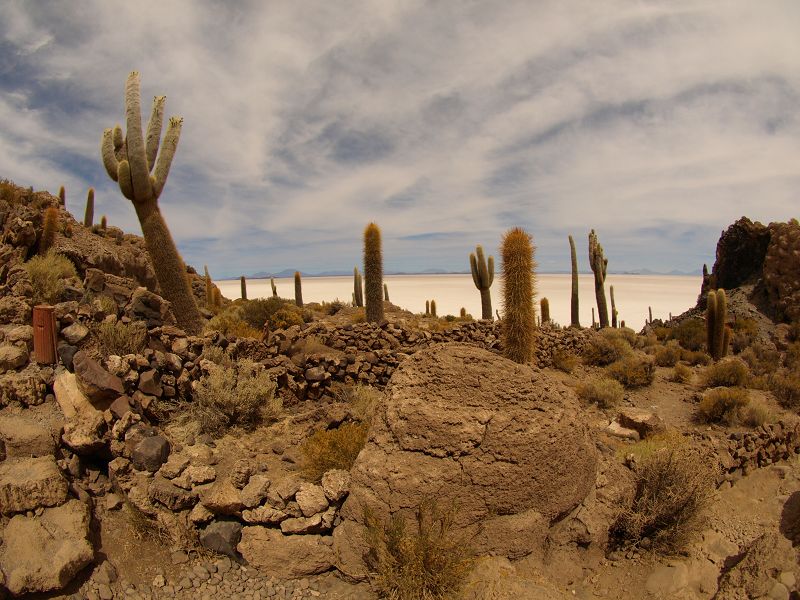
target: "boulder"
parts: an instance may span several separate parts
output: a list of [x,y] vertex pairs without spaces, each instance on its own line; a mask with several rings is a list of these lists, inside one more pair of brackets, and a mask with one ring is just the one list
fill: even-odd
[[170,451],[170,446],[168,440],[162,436],[158,435],[145,437],[137,444],[132,453],[132,461],[135,468],[139,470],[146,470],[152,473],[158,471],[163,464],[167,461]]
[[62,371],[56,375],[53,388],[56,400],[62,412],[67,420],[75,419],[86,415],[90,415],[95,413],[101,414],[90,402],[88,398],[81,390],[78,385],[76,375],[66,371]]
[[78,345],[89,333],[89,329],[81,323],[77,322],[62,329],[61,334],[64,339],[71,345]]
[[795,554],[790,541],[783,536],[773,531],[769,531],[755,539],[743,552],[741,560],[734,565],[719,578],[719,588],[715,599],[722,600],[737,600],[743,597],[753,598],[766,597],[771,592],[775,582],[770,576],[771,573],[777,574],[783,571],[793,571],[796,566],[794,558]]
[[16,596],[28,593],[46,592],[62,589],[74,578],[76,574],[93,560],[93,548],[88,540],[89,518],[89,509],[78,500],[72,500],[61,506],[45,509],[41,516],[33,517],[18,515],[12,518],[3,532],[3,542],[0,554],[0,568],[5,578],[5,585],[12,594]]
[[301,511],[305,517],[310,517],[324,511],[328,508],[328,501],[322,487],[309,483],[302,483],[300,489],[296,494],[295,498]]
[[240,541],[242,536],[242,525],[235,521],[214,521],[203,530],[200,535],[200,542],[202,546],[212,551],[233,557],[237,556],[236,548]]
[[276,577],[294,579],[322,573],[331,569],[334,561],[334,553],[330,546],[325,544],[322,537],[317,535],[287,536],[277,530],[258,526],[249,526],[242,529],[242,538],[238,545],[238,550],[251,566],[267,570]]
[[168,481],[160,477],[155,477],[149,487],[148,494],[151,500],[157,501],[173,511],[178,511],[190,508],[194,506],[198,500],[197,494],[180,488]]
[[800,224],[796,219],[786,223],[770,223],[771,239],[764,259],[763,276],[764,288],[771,306],[775,307],[778,317],[788,322],[800,320]]
[[161,325],[166,322],[174,323],[174,318],[170,310],[170,303],[160,296],[150,291],[143,287],[139,287],[132,293],[130,302],[126,309],[126,314],[135,320],[143,320],[147,321],[148,327],[156,327]]
[[0,373],[17,369],[27,364],[29,357],[27,347],[3,344],[5,345],[0,345]]
[[0,455],[4,454],[8,458],[19,458],[41,457],[54,454],[56,447],[55,440],[51,431],[35,421],[20,415],[0,414]]
[[328,500],[335,503],[344,499],[349,492],[351,480],[350,473],[340,469],[333,469],[325,473],[322,478],[322,488]]
[[139,391],[145,394],[159,397],[162,395],[163,391],[162,387],[159,382],[159,378],[156,370],[152,369],[141,373],[138,385]]
[[469,344],[436,344],[407,358],[392,375],[384,401],[376,409],[368,442],[352,467],[350,492],[340,514],[351,535],[334,535],[335,549],[341,558],[336,567],[352,576],[365,576],[364,566],[345,562],[362,554],[364,514],[367,509],[384,522],[397,513],[413,520],[415,507],[434,497],[442,510],[452,510],[454,531],[471,536],[483,530],[476,552],[509,555],[512,559],[537,550],[546,537],[548,524],[557,521],[581,503],[594,487],[597,459],[595,446],[573,392],[558,379]]
[[24,299],[17,296],[5,295],[0,297],[0,322],[4,323],[27,324],[31,322],[32,311],[31,307]]
[[121,379],[106,371],[98,362],[91,358],[83,351],[78,351],[73,358],[73,364],[77,383],[79,388],[86,396],[94,407],[104,411],[114,400],[125,393]]
[[61,440],[71,449],[81,455],[87,456],[95,453],[105,447],[105,441],[103,437],[106,427],[105,419],[99,411],[90,412],[86,411],[68,421],[65,425]]
[[232,515],[242,510],[243,506],[240,490],[236,489],[229,479],[218,479],[209,489],[201,492],[201,502],[206,508],[215,514],[226,515]]
[[621,408],[617,417],[618,423],[624,428],[636,430],[642,440],[656,434],[666,432],[666,427],[661,418],[651,411],[632,407]]
[[23,345],[30,351],[33,347],[33,327],[29,325],[21,325],[12,327],[5,332],[5,340],[9,343],[16,345],[21,343]]
[[259,506],[267,496],[271,484],[271,480],[263,474],[258,474],[251,477],[247,485],[241,490],[241,499],[244,506],[249,508],[253,508]]
[[75,354],[79,351],[78,347],[62,342],[58,344],[57,351],[60,359],[65,368],[72,372],[75,368],[73,363]]
[[0,513],[9,514],[31,510],[41,507],[50,507],[59,505],[67,501],[68,483],[59,470],[53,456],[46,457],[10,459],[0,463]]

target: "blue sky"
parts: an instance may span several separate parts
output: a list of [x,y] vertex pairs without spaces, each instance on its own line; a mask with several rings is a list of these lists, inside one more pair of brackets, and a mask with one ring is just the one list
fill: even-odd
[[581,269],[587,268],[587,233],[595,228],[612,269],[695,270],[712,261],[720,231],[742,215],[766,222],[800,216],[800,3],[794,1],[647,1],[313,1],[21,1],[0,2],[0,177],[54,192],[65,184],[68,209],[81,216],[88,186],[97,188],[96,211],[127,231],[140,232],[134,211],[102,169],[98,143],[103,129],[123,121],[123,86],[129,70],[141,71],[144,107],[155,94],[167,94],[167,114],[184,117],[183,134],[160,205],[185,260],[219,277],[289,268],[311,273],[360,265],[361,235],[369,220],[382,226],[386,270],[468,269],[468,254],[478,242],[495,255],[503,230],[520,225],[533,234],[541,271],[569,268],[568,233],[577,239]]

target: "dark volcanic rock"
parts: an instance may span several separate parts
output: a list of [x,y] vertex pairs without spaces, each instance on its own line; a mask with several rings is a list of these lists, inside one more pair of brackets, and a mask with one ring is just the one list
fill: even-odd
[[124,393],[124,388],[121,380],[107,371],[96,361],[92,359],[83,351],[78,351],[72,359],[78,386],[96,408],[105,409],[114,400]]

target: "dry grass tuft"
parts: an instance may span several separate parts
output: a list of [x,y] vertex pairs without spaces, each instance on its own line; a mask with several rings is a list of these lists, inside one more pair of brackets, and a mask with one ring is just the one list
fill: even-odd
[[97,333],[101,351],[106,355],[114,355],[123,356],[127,354],[138,354],[146,347],[148,339],[146,324],[138,320],[127,324],[118,321],[114,322],[104,321],[98,326]]
[[800,409],[800,374],[792,371],[782,371],[770,377],[770,388],[776,398],[782,406],[788,409],[795,410]]
[[706,340],[706,327],[703,319],[691,318],[683,321],[671,330],[671,337],[679,343],[684,348],[689,351],[697,351],[704,347]]
[[750,374],[746,363],[738,358],[726,358],[708,366],[703,374],[704,387],[747,387]]
[[572,373],[578,364],[578,359],[575,354],[564,350],[556,350],[552,355],[551,359],[553,368],[554,368],[566,373]]
[[607,367],[606,372],[609,376],[618,381],[627,388],[643,387],[653,383],[655,376],[655,366],[652,358],[640,355],[630,355],[614,363]]
[[206,331],[218,331],[224,335],[229,335],[237,337],[248,338],[261,339],[262,335],[262,330],[254,327],[249,324],[243,319],[242,308],[240,305],[233,305],[220,312],[209,321],[206,326]]
[[23,265],[30,278],[33,290],[33,298],[34,304],[53,304],[58,302],[65,289],[64,280],[76,276],[76,271],[72,262],[64,256],[51,251],[44,255],[34,256]]
[[710,356],[706,352],[702,351],[689,351],[687,350],[682,353],[681,359],[687,363],[692,366],[705,365],[709,364],[712,360]]
[[692,369],[685,365],[680,363],[675,365],[671,378],[673,382],[686,384],[690,382],[693,376],[693,372]]
[[719,423],[730,426],[743,422],[744,410],[750,400],[749,393],[746,389],[737,387],[717,387],[706,391],[698,407],[697,417],[700,422],[709,423]]
[[317,431],[304,441],[301,447],[302,458],[301,471],[304,477],[310,481],[319,482],[325,472],[332,469],[350,470],[359,453],[366,443],[368,436],[368,423],[345,423],[334,429]]
[[346,403],[350,405],[350,412],[354,419],[361,423],[370,423],[376,406],[381,399],[383,395],[381,391],[371,386],[359,384],[354,385],[334,384],[333,388],[334,396],[338,401]]
[[665,345],[657,349],[655,353],[655,365],[663,367],[674,367],[681,358],[682,351],[678,343],[674,341],[670,341]]
[[606,366],[628,355],[632,352],[631,344],[627,341],[625,337],[613,329],[605,329],[600,331],[597,335],[592,336],[586,346],[583,354],[585,362],[590,365],[599,366]]
[[588,381],[579,385],[576,390],[578,397],[585,402],[597,404],[601,408],[611,408],[619,404],[622,400],[624,396],[624,387],[614,379],[602,378]]
[[449,510],[441,510],[435,500],[425,500],[417,507],[415,528],[408,527],[402,516],[393,516],[388,523],[383,523],[367,510],[365,514],[366,529],[365,540],[369,548],[366,561],[371,571],[371,581],[377,592],[383,597],[399,600],[436,600],[455,597],[472,567],[469,545],[463,537],[456,535],[453,529],[454,518],[458,510],[456,505],[449,506]]

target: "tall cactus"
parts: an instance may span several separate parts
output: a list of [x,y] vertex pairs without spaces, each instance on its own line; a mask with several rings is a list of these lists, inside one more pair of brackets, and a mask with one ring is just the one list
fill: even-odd
[[213,287],[212,282],[207,265],[204,265],[204,273],[205,295],[206,308],[210,310],[214,304],[213,293]]
[[608,260],[604,256],[604,252],[602,247],[599,243],[595,231],[592,229],[589,235],[589,251],[590,265],[594,274],[595,290],[598,312],[598,317],[601,329],[609,326],[609,319],[604,287],[607,271]]
[[609,292],[611,304],[611,324],[612,328],[617,328],[617,319],[618,313],[615,305],[614,286],[610,284]]
[[244,275],[240,276],[240,283],[241,297],[244,301],[248,299],[247,292],[247,287],[246,278]]
[[273,297],[278,297],[276,285],[273,277],[271,277],[270,280],[271,288]]
[[359,307],[364,307],[363,298],[363,282],[361,274],[359,272],[357,267],[354,267],[354,306]]
[[90,228],[93,226],[94,208],[94,196],[95,192],[93,188],[90,187],[87,194],[87,200],[85,209],[84,224],[85,227]]
[[503,265],[503,298],[504,318],[502,324],[502,335],[504,356],[518,363],[525,364],[531,360],[534,352],[534,309],[533,305],[535,278],[534,248],[531,236],[521,228],[515,228],[507,231],[503,238],[501,250]]
[[426,300],[425,307],[425,315],[428,316],[430,315],[430,301],[428,300]]
[[388,302],[390,301],[389,296],[388,287],[386,283],[384,283],[383,286],[383,293],[384,291],[383,297],[384,301]]
[[366,320],[370,322],[380,322],[384,319],[383,298],[383,266],[380,228],[374,223],[369,223],[365,229],[364,234],[364,268],[365,290]]
[[301,273],[297,270],[294,275],[295,301],[296,305],[302,308],[303,306],[302,288]]
[[706,317],[707,339],[707,346],[708,352],[715,361],[723,357],[727,354],[731,331],[725,324],[727,317],[727,298],[724,289],[721,288],[715,291],[710,291],[707,296]]
[[38,251],[39,255],[45,255],[54,244],[59,222],[59,210],[55,207],[50,207],[46,209],[43,220],[42,234],[41,235]]
[[430,316],[435,317],[437,317],[437,308],[436,301],[432,299],[430,302]]
[[60,205],[64,208],[66,204],[65,193],[65,188],[62,184],[59,189],[59,195],[58,193]]
[[489,256],[488,263],[484,256],[484,252],[482,246],[478,245],[475,253],[471,253],[469,257],[473,281],[476,287],[480,291],[481,301],[482,319],[493,320],[490,289],[494,278],[494,256]]
[[572,236],[570,234],[568,237],[570,247],[571,259],[571,326],[580,328],[579,313],[579,285],[577,259],[575,244]]
[[549,302],[548,298],[544,297],[540,300],[541,316],[541,324],[549,323],[550,317]]
[[199,334],[203,322],[192,292],[186,269],[158,206],[158,199],[164,187],[180,136],[182,119],[171,117],[162,144],[161,133],[165,100],[164,96],[155,97],[145,138],[142,129],[139,72],[133,71],[128,76],[125,92],[126,132],[125,138],[120,126],[104,130],[101,149],[104,166],[110,178],[118,183],[122,194],[133,203],[162,295],[170,301],[178,324],[189,334]]

